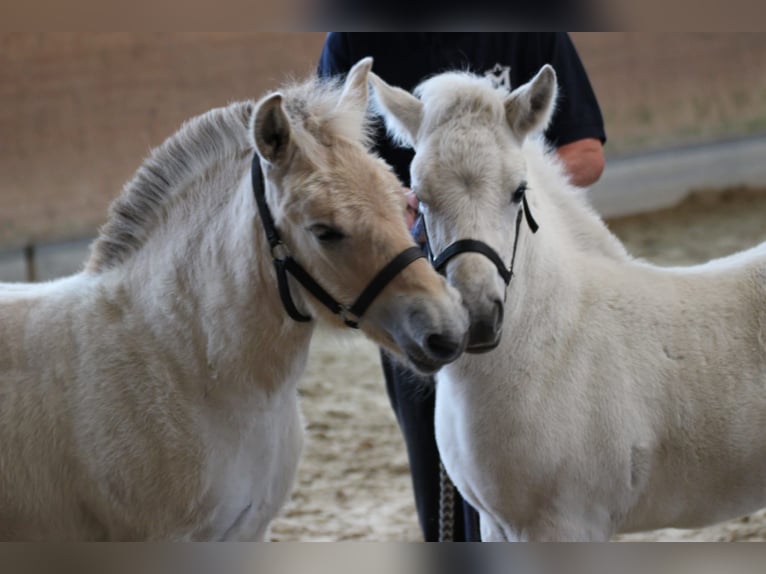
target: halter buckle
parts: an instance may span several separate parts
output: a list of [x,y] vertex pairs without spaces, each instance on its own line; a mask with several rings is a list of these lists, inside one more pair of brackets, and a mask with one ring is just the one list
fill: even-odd
[[358,329],[360,317],[355,314],[350,308],[345,306],[341,306],[338,312],[339,315],[346,325],[352,328]]
[[290,255],[289,251],[286,245],[282,241],[278,241],[272,245],[270,251],[273,259],[279,261],[283,261],[287,259]]

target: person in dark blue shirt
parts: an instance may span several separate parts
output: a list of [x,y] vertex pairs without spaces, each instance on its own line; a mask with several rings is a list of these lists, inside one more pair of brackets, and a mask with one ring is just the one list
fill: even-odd
[[[509,90],[529,81],[545,63],[552,64],[557,74],[559,93],[555,114],[544,136],[557,150],[573,184],[585,187],[598,180],[604,168],[603,142],[607,141],[601,112],[587,75],[571,40],[566,33],[330,33],[326,39],[318,66],[319,75],[325,77],[345,74],[362,57],[373,56],[373,71],[389,84],[411,91],[426,78],[444,71],[459,69],[486,75],[497,85]],[[407,447],[419,520],[425,541],[439,541],[439,457],[434,434],[434,408],[433,383],[401,365],[382,353],[382,363],[388,393]],[[393,168],[405,187],[409,187],[409,166],[415,152],[397,146],[389,139],[381,122],[376,135],[376,150]],[[478,515],[458,497],[455,506],[454,540],[479,540]],[[414,197],[410,194],[411,211],[417,212]],[[424,385],[431,389],[431,393],[423,393]]]

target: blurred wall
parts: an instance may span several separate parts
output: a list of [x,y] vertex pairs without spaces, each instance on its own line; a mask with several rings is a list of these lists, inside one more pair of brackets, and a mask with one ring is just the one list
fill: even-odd
[[766,133],[766,33],[729,33],[683,32],[674,33],[620,32],[616,33],[573,33],[572,37],[586,66],[603,111],[609,139],[606,151],[612,155],[740,136]]
[[[256,97],[284,81],[289,75],[300,77],[313,70],[324,38],[323,33],[0,33],[0,246],[89,235],[103,222],[108,205],[151,148],[173,133],[184,119],[234,100]],[[607,151],[611,155],[669,145],[766,131],[766,34],[717,34],[577,33],[572,35],[588,70],[604,112],[609,136]]]
[[239,99],[255,98],[291,77],[301,77],[313,70],[325,35],[321,33],[21,33],[0,35],[0,244],[18,244],[42,239],[89,235],[104,220],[108,204],[139,166],[149,150],[174,132],[184,119]]

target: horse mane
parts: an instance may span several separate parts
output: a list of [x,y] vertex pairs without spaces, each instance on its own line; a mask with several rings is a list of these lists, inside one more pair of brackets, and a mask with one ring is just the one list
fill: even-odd
[[[623,245],[609,230],[604,222],[592,208],[583,190],[571,185],[555,152],[547,147],[543,138],[531,136],[524,141],[523,150],[528,169],[534,176],[535,186],[543,188],[543,193],[550,197],[550,209],[557,213],[556,226],[566,230],[576,246],[581,250],[606,256],[610,258],[625,259],[630,257]],[[423,120],[422,130],[426,133],[431,133],[441,124],[462,117],[473,123],[478,118],[489,125],[497,125],[506,122],[503,101],[508,92],[504,88],[494,87],[489,79],[469,72],[457,72],[443,73],[426,80],[416,87],[414,93],[429,110]]]
[[573,186],[569,182],[562,163],[553,149],[549,148],[542,136],[527,138],[522,148],[530,177],[531,194],[536,194],[538,187],[544,196],[545,208],[555,214],[555,226],[565,230],[573,245],[584,252],[601,255],[612,259],[626,260],[631,258],[623,244],[608,228],[603,220],[592,207],[586,195],[587,190]]
[[[215,165],[241,157],[242,153],[253,153],[255,148],[252,126],[256,101],[243,101],[209,111],[185,122],[177,132],[152,151],[132,179],[125,185],[121,194],[110,206],[109,215],[91,249],[91,254],[86,267],[89,272],[102,272],[120,265],[143,246],[151,233],[162,220],[177,194]],[[285,111],[290,119],[294,139],[303,149],[316,144],[330,145],[338,139],[349,140],[370,148],[374,132],[363,110],[337,107],[342,87],[341,81],[312,78],[301,83],[294,83],[281,89]]]
[[88,271],[101,272],[121,264],[132,254],[139,250],[155,226],[159,223],[175,192],[186,187],[196,176],[216,163],[253,145],[248,137],[248,126],[254,107],[254,102],[240,102],[221,108],[215,109],[185,122],[177,132],[158,147],[154,149],[133,178],[125,185],[121,194],[110,206],[108,217],[91,249],[91,255],[87,265]]

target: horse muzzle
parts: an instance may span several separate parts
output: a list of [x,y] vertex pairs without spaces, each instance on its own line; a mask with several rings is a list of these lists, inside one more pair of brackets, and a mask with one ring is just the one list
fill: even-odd
[[432,374],[445,365],[456,360],[465,351],[468,339],[467,333],[460,336],[449,333],[432,333],[425,336],[421,344],[414,343],[403,345],[403,349],[408,359],[417,370],[424,374]]

